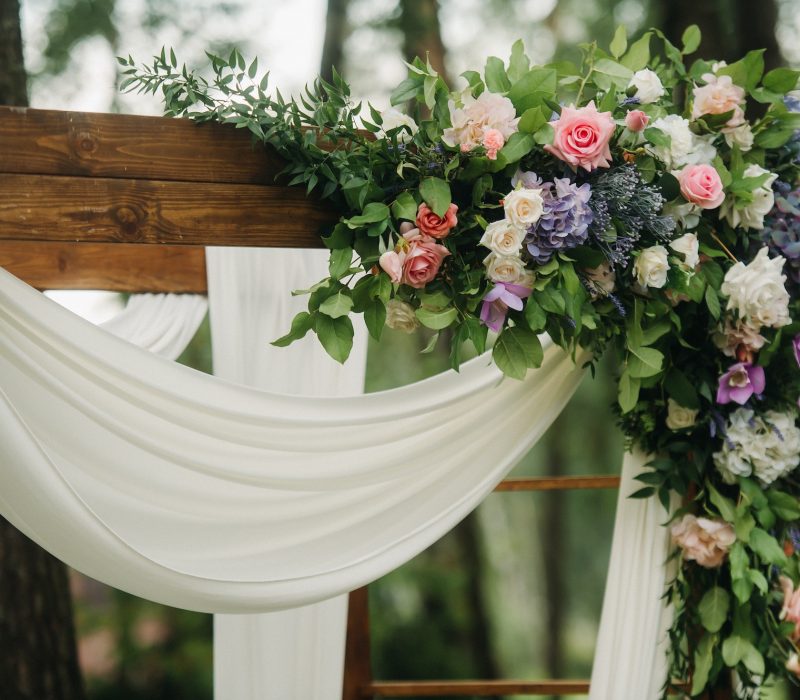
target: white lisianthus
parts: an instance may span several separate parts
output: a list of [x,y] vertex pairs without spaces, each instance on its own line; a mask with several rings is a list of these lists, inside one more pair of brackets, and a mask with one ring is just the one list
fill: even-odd
[[390,299],[386,306],[387,315],[385,323],[390,329],[399,330],[409,333],[413,332],[419,325],[414,309],[411,305],[398,299]]
[[397,142],[409,142],[418,130],[418,126],[413,118],[401,112],[393,106],[381,112],[382,122],[382,129],[377,133],[378,138],[386,138],[388,131],[404,126],[408,127],[410,131],[402,130],[396,133]]
[[729,147],[739,146],[740,151],[745,152],[751,150],[754,143],[754,137],[749,123],[746,122],[736,127],[728,130],[724,130],[724,138]]
[[720,209],[721,216],[726,219],[733,228],[742,227],[759,230],[764,228],[764,217],[772,210],[775,201],[772,186],[773,182],[777,179],[777,175],[755,164],[747,165],[743,174],[745,178],[758,177],[769,173],[769,178],[758,187],[753,190],[753,201],[741,209],[736,207],[736,202],[731,198],[726,198]]
[[698,410],[686,408],[671,398],[668,398],[667,402],[668,408],[668,414],[665,423],[670,430],[677,430],[691,427],[696,424],[696,419],[698,414]]
[[699,262],[699,243],[696,234],[692,233],[687,233],[669,243],[669,247],[676,252],[684,256],[684,265],[690,270],[694,270]]
[[800,431],[795,424],[796,416],[793,412],[766,411],[762,416],[756,416],[751,409],[739,408],[730,416],[722,449],[713,455],[715,464],[726,483],[735,483],[737,477],[755,474],[763,484],[768,485],[795,469],[800,463]]
[[710,164],[716,156],[716,150],[711,142],[713,137],[709,136],[697,136],[690,130],[689,121],[678,115],[668,115],[652,121],[651,127],[658,129],[670,137],[670,146],[653,146],[649,147],[652,153],[659,159],[671,170],[680,169],[686,165],[705,164]]
[[746,319],[754,326],[783,327],[791,322],[788,307],[790,298],[785,286],[786,276],[781,273],[786,260],[779,255],[772,259],[768,255],[767,246],[760,249],[755,257],[748,265],[738,262],[729,269],[725,275],[720,291],[724,296],[728,297],[727,310],[737,312],[740,319]]
[[518,255],[509,256],[499,255],[493,251],[483,260],[486,270],[486,274],[489,279],[496,282],[505,282],[515,284],[524,284],[529,278],[524,263]]
[[658,75],[653,71],[649,69],[643,69],[634,73],[629,84],[628,88],[636,88],[636,93],[633,95],[643,104],[650,104],[656,102],[666,93]]
[[537,222],[543,213],[543,198],[540,189],[520,188],[514,190],[505,196],[504,201],[505,217],[515,226],[524,229]]
[[493,252],[501,256],[518,256],[522,246],[526,233],[525,229],[517,227],[506,219],[503,219],[489,224],[480,241],[480,244],[488,248]]
[[656,245],[645,249],[641,251],[634,264],[634,273],[638,282],[642,287],[661,288],[666,284],[669,267],[667,249],[660,245]]

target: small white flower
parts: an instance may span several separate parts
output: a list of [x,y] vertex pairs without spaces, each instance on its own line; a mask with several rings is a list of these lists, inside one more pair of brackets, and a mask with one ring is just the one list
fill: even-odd
[[654,103],[666,93],[658,75],[653,71],[649,69],[642,69],[633,74],[628,87],[635,87],[637,92],[633,95],[643,104],[647,104]]
[[634,264],[634,273],[638,282],[642,287],[661,288],[666,284],[669,267],[667,249],[660,245],[656,245],[645,249],[641,251]]
[[754,137],[749,123],[746,122],[730,130],[724,130],[724,138],[729,147],[733,148],[734,145],[738,146],[741,152],[746,152],[751,150],[754,143]]
[[418,127],[413,118],[401,112],[393,107],[389,107],[381,113],[382,121],[382,129],[377,133],[378,138],[387,138],[387,132],[405,125],[410,129],[410,133],[404,129],[396,133],[397,142],[407,142],[411,140],[414,134],[418,131]]
[[398,299],[390,299],[386,306],[387,314],[385,323],[390,329],[399,330],[409,333],[413,332],[419,325],[414,309],[411,305]]
[[686,408],[675,401],[671,398],[668,398],[668,415],[665,422],[666,426],[671,430],[677,430],[691,427],[695,424],[698,410]]
[[692,233],[687,233],[669,243],[669,247],[676,252],[684,256],[684,265],[690,270],[694,270],[699,262],[699,243],[696,234]]
[[760,248],[755,258],[747,265],[739,261],[726,272],[720,291],[723,295],[728,297],[727,311],[736,311],[740,319],[747,319],[753,327],[766,326],[776,328],[789,324],[791,320],[788,309],[790,298],[785,286],[786,276],[781,273],[786,260],[779,255],[772,259],[768,256],[767,246]]
[[703,164],[710,164],[716,156],[716,150],[712,144],[713,136],[697,136],[690,129],[689,121],[678,115],[668,115],[652,122],[651,127],[658,129],[670,137],[670,146],[649,146],[650,151],[671,170],[680,169],[686,165]]
[[504,207],[506,218],[515,226],[524,229],[537,222],[543,213],[543,198],[540,189],[520,188],[514,190],[504,197]]
[[519,255],[526,233],[525,229],[512,225],[506,218],[492,223],[488,226],[480,240],[480,244],[488,248],[493,252],[501,256],[515,256]]
[[745,178],[757,177],[762,175],[769,174],[765,182],[753,191],[753,201],[742,208],[737,208],[736,203],[732,197],[727,197],[720,208],[720,214],[734,228],[741,227],[759,230],[764,228],[764,218],[772,209],[774,205],[774,194],[772,188],[773,182],[777,179],[777,175],[755,164],[751,164],[745,169],[743,174]]
[[525,265],[519,256],[505,256],[492,252],[485,258],[483,262],[486,268],[486,274],[489,279],[496,282],[505,282],[515,284],[521,284],[525,286],[529,278],[529,272],[525,269]]

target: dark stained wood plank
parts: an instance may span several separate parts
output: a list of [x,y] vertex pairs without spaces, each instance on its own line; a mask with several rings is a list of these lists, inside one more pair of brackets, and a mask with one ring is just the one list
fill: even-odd
[[364,586],[350,593],[349,598],[348,610],[347,629],[342,700],[365,700],[371,696],[369,689],[372,682],[369,614],[368,603],[368,587]]
[[223,184],[70,177],[0,174],[0,240],[124,243],[282,247],[323,247],[318,232],[322,225],[336,220],[336,214],[325,205],[306,197],[303,189],[253,185]]
[[372,683],[369,689],[376,697],[429,697],[450,695],[451,696],[494,696],[515,694],[532,695],[550,695],[589,694],[589,680],[553,680],[531,681],[513,680],[471,681],[377,681]]
[[245,184],[274,184],[275,175],[286,165],[273,150],[254,143],[249,131],[212,123],[200,124],[184,119],[28,109],[0,106],[0,173],[12,173],[87,176]]
[[620,483],[620,477],[613,475],[605,475],[601,476],[577,476],[555,477],[513,478],[507,479],[501,482],[495,487],[495,491],[534,491],[557,490],[588,489],[597,489],[618,488]]
[[144,246],[132,244],[80,244],[41,242],[13,242],[0,242],[0,266],[37,289],[95,289],[131,293],[142,292],[207,293],[205,248],[189,246]]

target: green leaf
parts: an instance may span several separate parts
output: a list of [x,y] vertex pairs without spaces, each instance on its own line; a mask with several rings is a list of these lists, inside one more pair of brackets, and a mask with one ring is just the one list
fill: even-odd
[[522,113],[529,108],[543,104],[543,99],[555,95],[557,88],[557,73],[554,69],[542,68],[533,68],[513,84],[507,95],[515,107],[518,113]]
[[420,193],[426,203],[437,216],[444,217],[451,203],[451,193],[449,184],[445,181],[436,177],[429,177],[422,180],[420,187]]
[[376,299],[369,304],[364,311],[364,315],[365,323],[370,334],[376,340],[380,340],[385,324],[387,313],[386,307],[380,299]]
[[717,321],[720,317],[721,311],[720,302],[717,293],[712,286],[706,286],[705,297],[706,304],[712,317]]
[[761,528],[754,528],[750,534],[749,543],[750,548],[766,563],[784,566],[787,560],[782,548],[774,537]]
[[739,635],[733,635],[723,642],[722,649],[722,653],[723,659],[728,666],[733,668],[740,662],[752,673],[756,675],[763,676],[765,669],[765,663],[763,657],[756,647],[750,641]]
[[632,44],[621,60],[621,64],[633,72],[643,69],[648,63],[650,59],[650,44],[652,33],[647,31],[642,37]]
[[392,214],[396,220],[403,220],[414,221],[416,218],[418,207],[413,195],[409,191],[405,191],[399,194],[391,206]]
[[302,311],[295,316],[291,324],[290,330],[287,334],[276,340],[271,342],[271,345],[279,347],[285,347],[289,345],[294,341],[303,338],[314,325],[314,321],[312,315],[305,311]]
[[792,521],[800,518],[800,500],[796,497],[786,493],[770,489],[766,493],[772,511],[781,519],[787,521]]
[[362,214],[343,220],[350,228],[358,228],[366,225],[383,221],[390,217],[390,212],[389,208],[386,204],[378,202],[371,202],[364,207]]
[[351,229],[344,224],[340,223],[336,225],[328,236],[323,236],[322,241],[326,247],[330,249],[345,248],[349,248],[353,245],[354,235]]
[[682,406],[691,409],[699,409],[699,399],[696,388],[688,379],[684,373],[674,367],[667,374],[664,384],[668,395]]
[[321,343],[328,354],[335,360],[343,364],[347,358],[352,348],[354,332],[352,322],[348,316],[334,318],[321,314],[316,317],[315,329]]
[[528,368],[540,366],[543,358],[543,349],[537,335],[529,330],[518,327],[511,327],[503,330],[498,337],[493,349],[492,357],[495,363],[504,374],[512,378],[520,380],[524,378]]
[[613,83],[622,89],[626,88],[633,76],[633,72],[628,68],[618,62],[607,59],[599,59],[594,66],[594,70],[599,73],[610,77]]
[[511,87],[511,83],[505,69],[504,63],[499,57],[490,56],[487,60],[485,67],[485,79],[486,85],[491,92],[500,93],[506,93]]
[[534,139],[530,134],[517,132],[511,135],[509,139],[500,151],[498,155],[503,157],[506,163],[514,163],[519,161],[533,149],[535,145]]
[[522,40],[516,40],[512,46],[508,70],[508,76],[511,81],[515,82],[522,78],[530,69],[530,60],[525,53]]
[[717,75],[729,75],[733,82],[749,91],[753,90],[758,84],[763,74],[764,66],[764,49],[758,49],[747,53],[745,57],[734,63],[718,70]]
[[434,310],[422,307],[415,311],[417,317],[421,324],[428,328],[435,330],[440,330],[449,326],[457,319],[457,310],[452,307],[442,310]]
[[544,125],[547,123],[547,119],[540,105],[529,109],[524,112],[518,123],[519,132],[533,134]]
[[616,30],[613,38],[609,46],[610,52],[614,58],[619,59],[625,52],[627,48],[627,32],[624,25],[619,25]]
[[755,520],[751,514],[747,511],[743,513],[738,513],[734,524],[734,528],[737,539],[745,543],[749,542],[750,533],[756,525]]
[[722,495],[710,482],[707,486],[711,502],[715,505],[724,519],[730,523],[734,522],[736,518],[736,508],[734,502]]
[[649,127],[644,130],[644,135],[647,140],[655,146],[669,148],[671,144],[671,138],[661,130],[655,127]]
[[535,132],[534,137],[535,142],[540,145],[547,145],[552,143],[554,136],[554,129],[550,123],[546,123]]
[[631,377],[630,373],[626,370],[622,374],[619,381],[618,394],[618,401],[623,414],[627,413],[633,409],[637,404],[641,384],[639,379]]
[[338,280],[347,273],[350,268],[353,252],[353,248],[338,248],[331,251],[329,261],[329,271],[331,278]]
[[546,313],[538,303],[533,299],[529,298],[526,303],[525,308],[525,317],[532,331],[544,330],[547,319]]
[[647,371],[647,374],[631,375],[634,376],[653,376],[661,371],[663,363],[664,357],[663,353],[653,348],[641,347],[629,347],[630,353],[640,361],[643,371]]
[[682,53],[686,55],[694,53],[699,47],[701,40],[701,32],[698,26],[693,24],[687,27],[682,36],[682,42],[683,46]]
[[783,67],[780,67],[767,72],[763,79],[763,84],[765,88],[776,93],[785,93],[795,89],[800,75],[800,71],[795,70]]
[[709,632],[716,633],[721,629],[727,618],[730,606],[730,596],[728,592],[722,588],[717,586],[707,591],[703,596],[698,606],[698,610],[703,627]]
[[716,642],[716,635],[705,635],[698,644],[694,656],[694,672],[692,678],[692,683],[691,696],[699,695],[704,689],[708,683],[709,675],[713,662],[713,649]]
[[348,315],[352,309],[353,303],[349,290],[341,290],[329,297],[322,302],[319,308],[320,312],[333,319],[337,319]]

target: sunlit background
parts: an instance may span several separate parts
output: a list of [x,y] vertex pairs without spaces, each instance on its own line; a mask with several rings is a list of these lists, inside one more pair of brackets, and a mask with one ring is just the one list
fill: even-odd
[[[160,114],[156,98],[119,94],[116,55],[129,55],[144,61],[166,44],[191,66],[203,67],[205,50],[224,52],[235,46],[270,70],[273,84],[285,94],[296,92],[320,71],[329,13],[343,13],[344,21],[327,46],[356,95],[383,109],[393,86],[406,76],[401,60],[426,32],[433,31],[432,59],[438,60],[455,88],[462,70],[482,68],[487,55],[507,56],[512,41],[522,37],[534,62],[576,58],[580,41],[608,42],[616,24],[625,24],[631,34],[660,22],[684,0],[440,0],[437,26],[421,29],[409,22],[408,7],[437,7],[435,0],[321,0],[261,1],[162,0],[22,0],[23,31],[32,107],[145,114]],[[456,530],[413,561],[370,587],[374,670],[378,679],[589,677],[611,539],[616,492],[594,492],[494,494]],[[211,616],[172,610],[133,598],[74,574],[81,663],[91,699],[203,700],[212,696]],[[595,381],[587,378],[574,400],[534,451],[518,466],[515,475],[616,473],[623,446],[608,409],[614,397],[608,370]],[[744,44],[741,8],[756,14],[775,9],[777,21],[771,61],[800,64],[800,9],[797,2],[778,0],[757,4],[723,0],[695,5],[714,6],[718,23],[726,28],[718,45],[736,53]],[[387,331],[381,344],[371,346],[366,389],[375,390],[410,382],[444,369],[447,359],[438,353],[418,355],[428,339]],[[118,295],[55,293],[58,300],[94,320],[104,320],[122,308]],[[205,327],[181,361],[209,371],[208,333]]]

